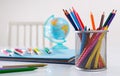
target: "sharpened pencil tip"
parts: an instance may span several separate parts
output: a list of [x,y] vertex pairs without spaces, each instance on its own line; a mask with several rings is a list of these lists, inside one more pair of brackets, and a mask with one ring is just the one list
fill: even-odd
[[103,16],[105,13],[106,12],[103,12]]
[[91,11],[90,10],[90,15],[93,15]]
[[72,12],[72,11],[69,7],[70,12]]
[[115,14],[117,11],[118,10],[115,10]]

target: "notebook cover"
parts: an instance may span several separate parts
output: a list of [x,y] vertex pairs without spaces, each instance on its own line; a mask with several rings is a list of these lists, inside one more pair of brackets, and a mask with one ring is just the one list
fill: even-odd
[[44,52],[42,53],[44,54],[38,55],[35,54],[31,55],[27,53],[26,52],[23,56],[17,55],[19,54],[15,54],[12,56],[8,56],[1,54],[0,55],[0,60],[4,60],[17,61],[24,61],[35,62],[50,63],[66,64],[74,64],[75,56],[75,51],[73,50],[59,50],[55,51],[52,51],[52,54],[48,54]]

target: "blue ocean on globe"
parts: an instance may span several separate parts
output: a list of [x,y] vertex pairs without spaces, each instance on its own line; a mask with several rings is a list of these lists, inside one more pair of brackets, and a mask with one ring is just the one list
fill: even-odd
[[67,40],[65,40],[68,34],[70,29],[69,28],[69,24],[68,23],[64,18],[60,17],[56,17],[53,15],[51,15],[46,21],[44,25],[44,36],[47,38],[51,41],[57,44],[57,45],[52,48],[58,48],[56,49],[60,48],[58,49],[63,48],[61,49],[65,48],[64,49],[68,47],[66,47],[61,43],[63,43]]

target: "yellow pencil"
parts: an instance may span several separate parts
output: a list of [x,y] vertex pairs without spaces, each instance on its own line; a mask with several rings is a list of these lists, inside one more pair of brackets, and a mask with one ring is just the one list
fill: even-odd
[[101,42],[103,41],[99,40],[96,45],[94,49],[87,62],[85,66],[86,69],[89,69],[91,65],[93,59],[98,49],[101,44]]
[[103,37],[104,37],[104,33],[102,33],[99,39],[98,40],[98,41],[92,53],[87,62],[85,66],[85,68],[88,68],[89,69],[91,65],[93,58],[94,57],[96,53],[99,48],[100,44],[101,45]]
[[48,65],[46,64],[40,63],[42,64],[28,64],[16,65],[10,65],[2,66],[2,68],[9,68],[22,67],[43,67]]
[[99,55],[102,55],[100,54],[101,46],[102,45],[100,45],[97,52],[95,59],[94,69],[98,68],[98,63]]

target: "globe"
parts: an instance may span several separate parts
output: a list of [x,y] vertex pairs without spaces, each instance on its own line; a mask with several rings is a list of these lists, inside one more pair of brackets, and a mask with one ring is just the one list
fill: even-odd
[[67,41],[65,40],[69,32],[69,24],[68,23],[64,18],[60,17],[56,17],[53,15],[52,15],[45,21],[44,26],[44,36],[50,40],[52,42],[56,43],[56,45],[51,48],[54,50],[65,49],[69,49],[67,47],[62,44]]

